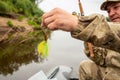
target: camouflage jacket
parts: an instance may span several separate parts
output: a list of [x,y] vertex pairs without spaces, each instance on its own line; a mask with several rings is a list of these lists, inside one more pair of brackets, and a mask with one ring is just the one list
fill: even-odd
[[[78,29],[75,30],[71,32],[72,37],[85,41],[85,52],[87,56],[95,62],[96,62],[96,64],[103,66],[112,66],[119,67],[120,69],[120,24],[118,23],[107,22],[104,16],[102,15],[96,14],[92,14],[94,15],[88,16],[79,17]],[[89,50],[86,44],[86,42],[89,42],[93,44],[95,46],[91,47],[93,48],[94,57],[90,57],[89,54],[90,51]]]

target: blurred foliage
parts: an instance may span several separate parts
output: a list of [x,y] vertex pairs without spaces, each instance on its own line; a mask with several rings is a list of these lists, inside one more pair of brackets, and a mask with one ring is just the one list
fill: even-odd
[[24,16],[20,15],[18,18],[19,21],[22,21],[24,18]]
[[32,27],[32,29],[27,31],[26,26],[22,26],[18,24],[18,26],[15,26],[14,22],[12,22],[12,19],[7,21],[7,26],[0,27],[4,33],[0,34],[0,74],[6,75],[9,74],[13,74],[14,71],[18,70],[21,65],[26,64],[24,65],[31,63],[32,61],[36,62],[40,62],[38,61],[42,60],[40,56],[37,53],[36,49],[39,43],[45,39],[45,32],[47,35],[49,39],[51,32],[50,30],[46,30],[42,29],[41,24],[40,26],[42,19],[41,21],[41,17],[44,12],[40,9],[39,10],[37,3],[36,5],[36,1],[39,2],[43,1],[41,0],[0,0],[0,16],[4,15],[10,15],[6,17],[12,16],[16,16],[16,14],[18,14],[20,15],[17,15],[17,19],[15,18],[17,20],[22,22],[22,21],[27,19],[29,21],[27,21],[30,26],[27,27]]
[[21,14],[28,17],[31,16],[35,16],[35,15],[39,16],[43,16],[42,15],[44,12],[40,9],[39,9],[37,4],[35,2],[38,0],[1,0],[0,3],[0,12],[5,12],[10,13]]
[[7,21],[7,25],[10,27],[13,27],[13,25],[12,21],[8,20],[10,21]]

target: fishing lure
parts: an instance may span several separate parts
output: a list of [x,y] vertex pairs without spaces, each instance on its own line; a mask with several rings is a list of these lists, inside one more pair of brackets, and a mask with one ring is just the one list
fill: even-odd
[[41,57],[42,58],[46,58],[48,55],[48,46],[47,41],[43,40],[45,41],[40,42],[38,45],[37,49],[38,53]]
[[44,35],[44,40],[39,43],[37,49],[38,54],[40,55],[42,59],[46,58],[48,55],[48,41],[47,43],[48,36],[47,29],[45,29],[41,28],[42,31]]

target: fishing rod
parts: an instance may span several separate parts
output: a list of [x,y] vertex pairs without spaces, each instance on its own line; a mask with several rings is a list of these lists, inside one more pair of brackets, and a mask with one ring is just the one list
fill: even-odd
[[[82,16],[84,16],[84,12],[81,1],[79,0],[78,1],[79,9],[81,17]],[[94,57],[94,52],[93,51],[92,44],[88,42],[87,43],[90,53],[90,57]]]

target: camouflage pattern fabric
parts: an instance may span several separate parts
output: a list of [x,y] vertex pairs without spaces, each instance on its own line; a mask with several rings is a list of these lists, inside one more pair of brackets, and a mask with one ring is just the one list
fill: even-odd
[[78,29],[75,30],[71,32],[72,37],[88,42],[92,43],[94,46],[98,46],[101,47],[106,48],[117,51],[118,52],[120,52],[120,30],[119,26],[120,28],[120,23],[116,23],[118,22],[114,23],[110,22],[109,24],[106,20],[106,18],[102,15],[98,14],[94,14],[90,16],[83,16],[79,17]]
[[[95,14],[94,15],[81,17],[79,19],[78,29],[72,32],[71,33],[72,37],[85,41],[84,46],[85,44],[85,51],[84,49],[85,54],[89,57],[90,60],[81,62],[80,67],[79,74],[80,72],[80,80],[120,80],[120,24],[118,23],[107,22],[104,16],[103,15]],[[90,52],[86,43],[86,42],[90,42],[95,46],[92,46],[94,54],[94,56],[92,57],[90,57]]]

